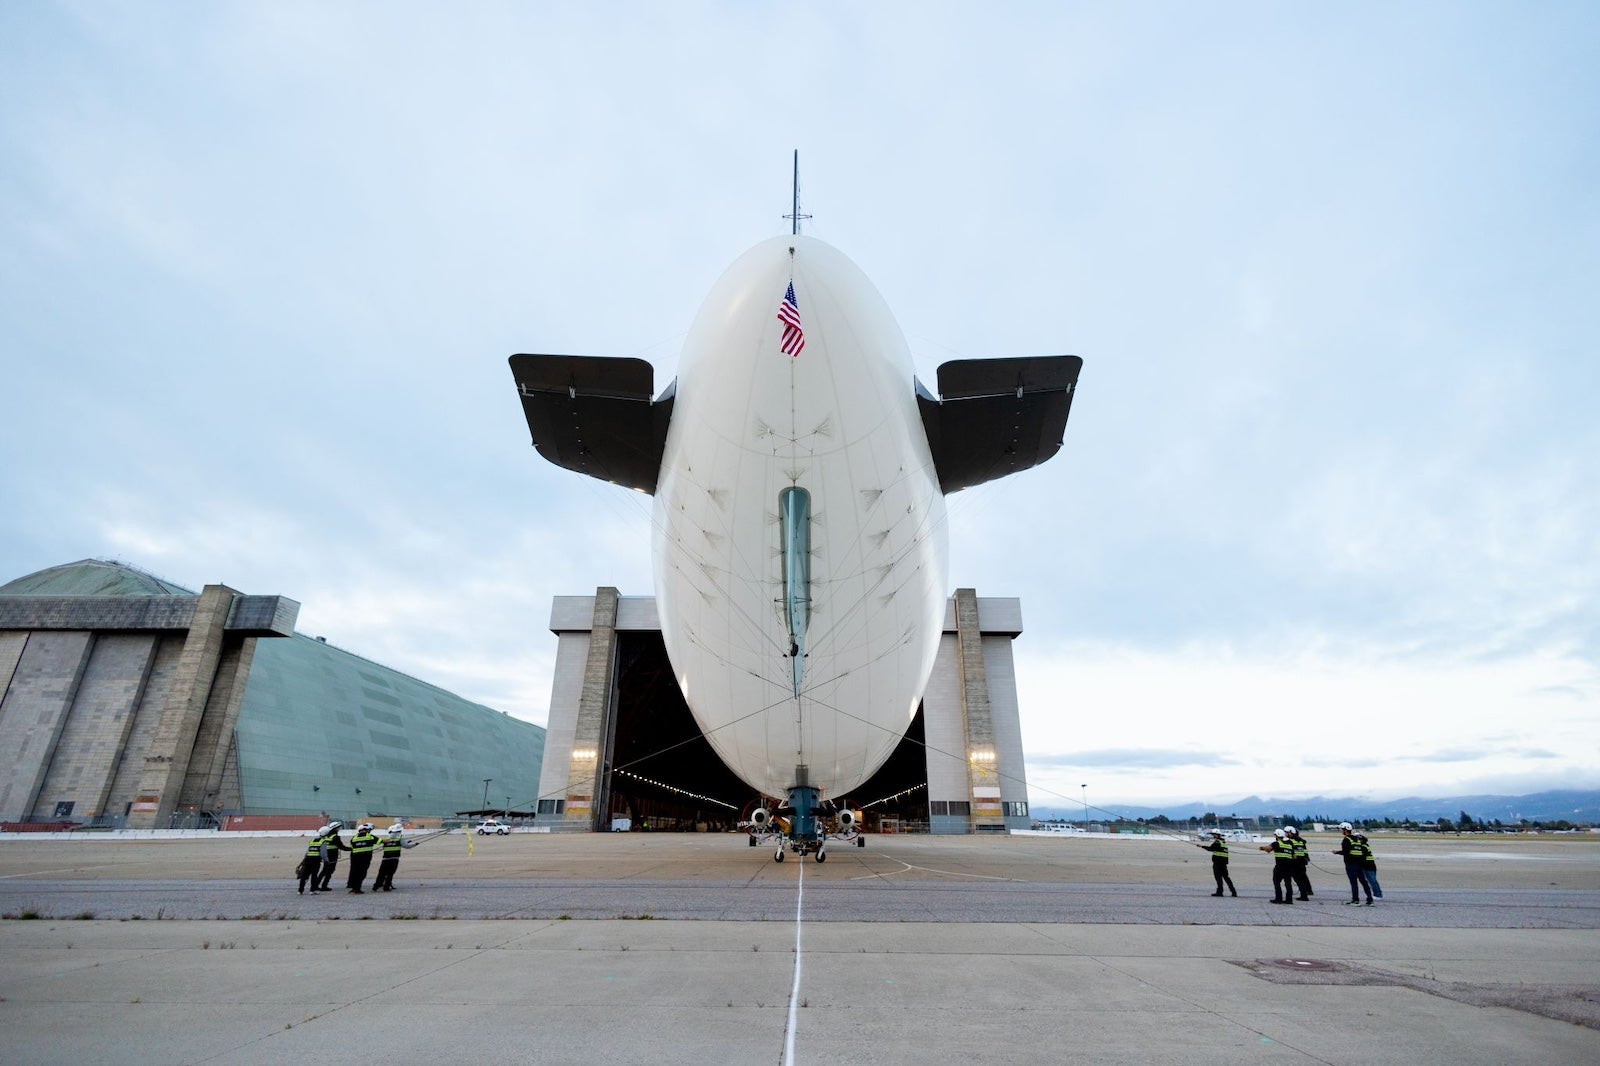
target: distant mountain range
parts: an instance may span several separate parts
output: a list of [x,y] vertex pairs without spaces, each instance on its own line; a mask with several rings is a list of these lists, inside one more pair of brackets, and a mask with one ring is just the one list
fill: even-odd
[[[1442,797],[1410,797],[1381,801],[1354,798],[1319,796],[1301,799],[1264,798],[1252,795],[1230,803],[1180,803],[1154,807],[1113,804],[1089,808],[1090,819],[1104,819],[1111,813],[1128,820],[1147,819],[1162,815],[1172,819],[1197,818],[1209,812],[1225,817],[1251,818],[1260,815],[1287,815],[1306,820],[1380,819],[1434,821],[1440,818],[1455,820],[1463,810],[1476,821],[1516,823],[1524,819],[1531,821],[1566,820],[1575,823],[1600,823],[1600,790],[1560,790],[1517,796],[1495,795],[1469,795]],[[1053,807],[1032,806],[1031,813],[1035,819],[1083,820],[1083,807],[1068,803]]]

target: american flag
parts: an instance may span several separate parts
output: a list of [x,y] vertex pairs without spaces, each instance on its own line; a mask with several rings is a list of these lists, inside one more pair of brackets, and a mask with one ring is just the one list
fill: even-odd
[[805,339],[792,280],[788,286],[786,294],[779,307],[776,317],[782,322],[784,327],[780,344],[781,351],[796,358],[804,348]]

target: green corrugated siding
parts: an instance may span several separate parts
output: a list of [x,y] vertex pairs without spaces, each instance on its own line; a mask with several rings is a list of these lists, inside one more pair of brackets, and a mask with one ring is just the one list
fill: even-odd
[[532,808],[537,797],[545,730],[299,634],[287,639],[259,639],[237,726],[239,768],[243,808],[253,814],[322,813],[346,820],[374,813],[422,816],[449,814],[482,806],[485,778],[491,778],[489,804],[500,807],[510,795],[513,807]]

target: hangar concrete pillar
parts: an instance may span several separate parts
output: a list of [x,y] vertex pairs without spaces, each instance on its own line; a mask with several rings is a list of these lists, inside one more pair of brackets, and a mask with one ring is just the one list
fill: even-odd
[[596,589],[581,691],[568,761],[567,792],[563,821],[575,828],[600,829],[607,812],[607,787],[616,712],[615,676],[617,618],[619,594],[614,586]]
[[174,680],[140,775],[138,791],[127,820],[128,828],[164,828],[179,804],[180,788],[188,772],[195,744],[212,692],[223,651],[225,628],[236,593],[224,585],[206,585],[196,600]]
[[965,748],[972,829],[980,831],[1003,830],[999,769],[977,597],[974,588],[957,589],[954,597],[961,707],[965,730]]

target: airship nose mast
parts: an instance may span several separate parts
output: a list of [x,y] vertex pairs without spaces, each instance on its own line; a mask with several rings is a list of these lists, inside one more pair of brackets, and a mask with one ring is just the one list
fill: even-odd
[[800,221],[812,218],[810,214],[801,214],[799,207],[798,180],[798,152],[796,148],[793,155],[793,190],[792,213],[782,217],[792,220],[792,235],[800,235]]

